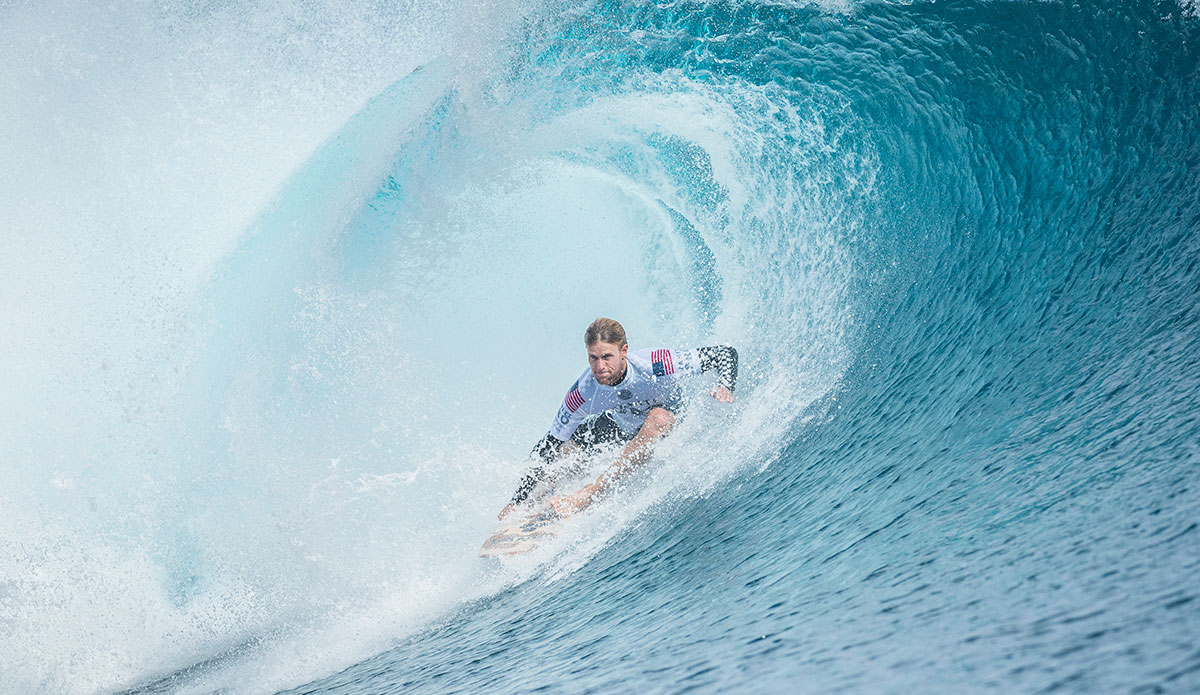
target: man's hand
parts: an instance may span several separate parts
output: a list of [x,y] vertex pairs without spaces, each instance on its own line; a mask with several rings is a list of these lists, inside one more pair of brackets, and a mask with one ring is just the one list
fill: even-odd
[[710,391],[711,396],[720,402],[725,403],[732,403],[734,399],[731,390],[725,387],[719,387]]
[[573,494],[551,498],[549,502],[552,509],[563,518],[568,517],[578,513],[591,504],[595,495],[600,491],[598,487],[594,482]]
[[509,503],[500,511],[498,515],[498,519],[503,520],[505,516],[509,514],[514,508],[514,503]]

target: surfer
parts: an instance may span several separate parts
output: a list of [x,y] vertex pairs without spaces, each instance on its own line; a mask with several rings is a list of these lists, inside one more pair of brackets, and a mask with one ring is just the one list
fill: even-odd
[[502,519],[515,507],[527,499],[536,487],[547,479],[547,469],[560,457],[577,449],[585,451],[598,445],[620,443],[626,444],[617,459],[595,482],[572,494],[552,498],[549,505],[562,517],[576,513],[589,505],[618,479],[644,462],[650,455],[656,442],[671,432],[682,405],[683,392],[678,379],[717,369],[719,384],[708,393],[721,403],[732,403],[737,376],[737,351],[729,346],[702,347],[694,350],[646,349],[629,352],[624,328],[614,319],[598,318],[586,329],[585,338],[589,366],[568,391],[548,432],[530,453],[538,459],[522,480],[511,501],[499,514]]

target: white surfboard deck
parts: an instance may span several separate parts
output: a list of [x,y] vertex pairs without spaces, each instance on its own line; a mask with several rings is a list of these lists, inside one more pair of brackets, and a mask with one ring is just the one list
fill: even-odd
[[523,513],[518,511],[505,518],[497,529],[483,544],[479,552],[479,557],[504,557],[526,553],[531,551],[557,536],[558,525],[562,518],[552,510],[542,508]]
[[494,532],[484,543],[479,552],[479,557],[494,557],[501,558],[530,552],[559,536],[566,518],[559,515],[548,505],[552,496],[572,493],[591,482],[608,467],[620,450],[619,445],[599,447],[584,455],[560,462],[549,480],[545,481],[526,504],[531,506],[517,508],[502,520]]

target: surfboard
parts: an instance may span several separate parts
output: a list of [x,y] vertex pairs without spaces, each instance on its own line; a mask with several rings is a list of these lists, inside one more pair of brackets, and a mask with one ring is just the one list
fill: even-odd
[[529,514],[521,515],[514,519],[510,518],[503,521],[497,529],[483,544],[479,552],[479,557],[504,557],[530,552],[556,536],[561,517],[551,509],[541,509]]

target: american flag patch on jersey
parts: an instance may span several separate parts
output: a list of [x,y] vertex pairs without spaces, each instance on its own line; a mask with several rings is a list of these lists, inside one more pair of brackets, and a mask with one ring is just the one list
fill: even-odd
[[577,411],[585,402],[578,388],[574,388],[566,395],[564,402],[565,406],[573,413]]
[[673,362],[670,350],[665,349],[653,350],[651,354],[652,368],[655,376],[663,376],[673,374],[674,370]]

